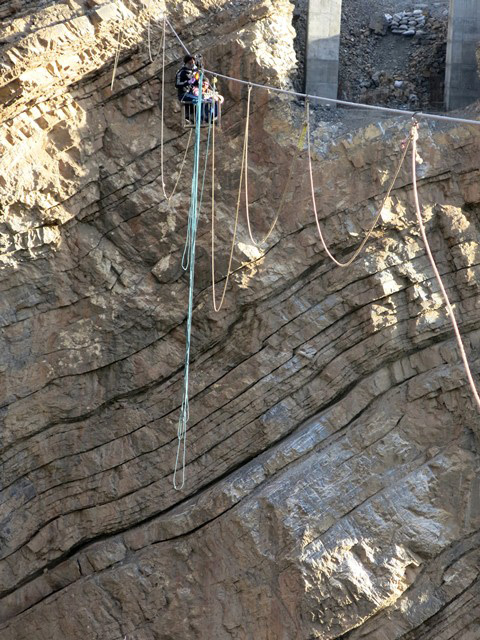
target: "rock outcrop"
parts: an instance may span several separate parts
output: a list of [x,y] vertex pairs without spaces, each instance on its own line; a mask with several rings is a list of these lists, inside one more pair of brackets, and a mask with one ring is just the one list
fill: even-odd
[[[241,219],[233,273],[222,312],[215,314],[211,302],[209,210],[202,209],[197,256],[186,484],[182,492],[173,491],[172,476],[182,384],[188,283],[181,266],[190,191],[191,150],[184,173],[178,176],[187,144],[172,81],[183,51],[171,33],[167,36],[164,175],[168,194],[179,177],[176,194],[168,201],[161,186],[161,3],[68,2],[7,2],[3,11],[0,216],[1,352],[0,634],[3,640],[304,639],[477,640],[480,617],[479,418],[460,363],[456,344],[415,223],[410,172],[406,165],[382,214],[382,223],[354,267],[344,270],[331,265],[321,248],[312,216],[306,154],[295,151],[303,120],[303,107],[287,99],[254,89],[249,156],[249,195],[255,235],[265,234],[278,207],[292,162],[295,168],[278,225],[265,248],[254,246]],[[456,311],[477,381],[480,362],[479,278],[480,128],[421,123],[420,193],[434,252]],[[347,257],[362,238],[388,186],[409,128],[405,120],[365,121],[361,130],[348,132],[350,113],[337,115],[345,124],[322,122],[318,113],[313,134],[315,186],[320,217],[333,252]],[[286,0],[166,2],[168,16],[189,48],[203,51],[208,67],[229,75],[287,87],[295,73],[291,3]],[[246,87],[225,81],[220,88],[226,99],[221,132],[217,133],[216,237],[218,290],[228,262],[242,151]],[[109,86],[118,42],[119,62],[113,92]],[[146,46],[150,16],[152,51]]]

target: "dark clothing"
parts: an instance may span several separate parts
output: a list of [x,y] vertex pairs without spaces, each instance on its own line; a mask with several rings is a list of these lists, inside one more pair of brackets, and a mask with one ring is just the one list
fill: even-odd
[[193,85],[192,81],[197,68],[192,69],[184,65],[177,73],[176,76],[175,85],[178,91],[178,99],[181,101],[185,94],[189,94]]
[[192,93],[186,92],[181,97],[179,93],[179,98],[181,102],[185,104],[185,115],[186,119],[191,121],[192,123],[195,122],[195,107],[192,105],[196,105],[198,102],[198,97]]
[[[184,65],[176,74],[175,85],[178,91],[178,98],[184,105],[186,119],[195,124],[196,116],[196,111],[199,100],[198,96],[192,91],[198,87],[198,79],[194,79],[197,72],[196,66],[192,69]],[[212,105],[211,99],[202,99],[201,112],[201,121],[204,123],[208,122],[210,117],[216,117],[218,108],[216,104]]]
[[[185,93],[181,100],[181,103],[185,104],[185,118],[191,121],[189,122],[196,123],[196,111],[198,103],[199,97],[191,93]],[[210,115],[214,110],[211,103],[205,102],[202,99],[201,115],[201,119],[202,123],[206,123],[209,121]],[[214,112],[215,117],[217,112]]]

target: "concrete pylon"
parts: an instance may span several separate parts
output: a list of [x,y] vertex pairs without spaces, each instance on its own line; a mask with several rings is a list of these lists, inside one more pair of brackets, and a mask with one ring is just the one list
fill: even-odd
[[341,18],[342,0],[309,0],[308,17],[306,64],[306,93],[336,99],[338,90],[339,53]]
[[480,77],[478,73],[476,57],[476,48],[480,42],[480,0],[450,0],[450,6],[446,66],[445,91],[445,105],[447,110],[459,109],[468,105],[480,98]]

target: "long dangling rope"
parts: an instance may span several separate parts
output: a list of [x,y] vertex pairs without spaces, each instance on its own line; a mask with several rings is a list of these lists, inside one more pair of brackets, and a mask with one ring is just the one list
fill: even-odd
[[[189,287],[186,338],[185,365],[182,402],[177,429],[177,448],[173,480],[173,485],[176,490],[181,490],[185,482],[186,448],[187,425],[189,417],[189,376],[190,354],[193,306],[195,259],[196,238],[198,219],[198,178],[199,172],[200,138],[202,114],[202,92],[203,72],[201,72],[199,82],[199,93],[197,101],[193,176],[192,177],[191,200],[188,221],[187,245],[188,251]],[[181,466],[181,482],[177,483],[177,472],[178,474]]]
[[362,241],[351,257],[345,262],[341,262],[336,259],[330,251],[326,243],[320,224],[316,203],[313,179],[313,172],[311,152],[310,133],[310,128],[309,103],[306,99],[307,140],[311,193],[313,206],[318,233],[324,249],[330,259],[338,266],[344,268],[350,266],[360,254],[371,236],[381,216],[384,207],[393,189],[406,157],[411,141],[411,137],[406,141],[402,155],[395,174],[370,228]]
[[480,409],[480,398],[471,371],[465,349],[455,316],[454,311],[449,299],[430,247],[426,233],[419,200],[417,184],[416,166],[418,131],[418,122],[414,120],[412,126],[411,134],[412,146],[412,178],[416,215],[422,237],[428,257],[443,297],[451,323],[453,327],[467,377],[474,397],[479,409]]
[[[232,272],[231,269],[236,239],[241,199],[242,187],[245,168],[247,135],[244,139],[238,194],[234,222],[234,227],[226,277],[220,301],[217,305],[216,298],[215,271],[215,195],[214,191],[215,181],[215,127],[213,127],[212,146],[212,171],[211,202],[211,261],[212,283],[212,293],[213,307],[215,312],[219,312],[223,305],[230,276]],[[248,131],[250,114],[250,103],[251,89],[249,88],[247,99],[247,106],[245,131]]]
[[164,16],[163,23],[163,36],[162,59],[162,78],[161,101],[161,176],[162,188],[164,197],[168,200],[168,198],[165,187],[164,172],[164,113],[165,91],[165,61],[166,39],[166,16]]

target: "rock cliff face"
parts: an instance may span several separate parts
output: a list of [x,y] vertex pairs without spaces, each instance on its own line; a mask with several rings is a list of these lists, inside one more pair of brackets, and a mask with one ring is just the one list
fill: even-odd
[[[149,13],[158,18],[162,3],[15,2],[2,6],[2,84],[0,262],[1,380],[0,633],[3,640],[69,640],[266,639],[477,640],[480,636],[480,539],[479,420],[415,222],[409,168],[403,170],[365,254],[347,271],[331,266],[319,244],[311,211],[306,155],[294,150],[302,123],[302,106],[255,90],[250,137],[250,197],[255,234],[264,234],[273,218],[292,162],[297,163],[279,224],[264,250],[251,244],[242,218],[226,304],[218,315],[212,311],[208,206],[200,221],[193,333],[187,480],[183,492],[172,490],[172,475],[182,383],[188,283],[180,266],[188,212],[192,154],[170,202],[162,194],[160,128],[159,23],[151,23],[153,63],[146,48]],[[480,366],[479,274],[480,202],[480,128],[421,125],[420,191],[434,252],[457,312],[475,376]],[[391,179],[409,123],[392,119],[343,136],[341,126],[318,122],[313,134],[316,189],[321,220],[336,255],[348,256],[365,233]],[[166,2],[169,17],[191,50],[203,50],[208,66],[226,74],[284,86],[295,71],[291,4],[286,0]],[[217,281],[226,270],[239,175],[246,105],[245,86],[223,83],[226,107],[217,142]],[[165,180],[168,193],[177,179],[188,137],[181,124],[172,82],[182,52],[172,35],[167,36]],[[122,32],[117,81],[109,90],[120,23]]]

